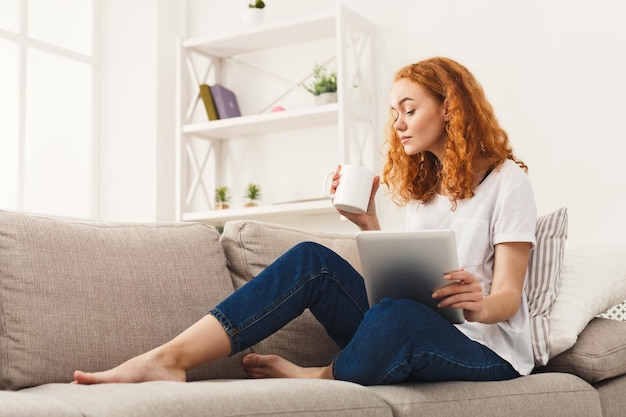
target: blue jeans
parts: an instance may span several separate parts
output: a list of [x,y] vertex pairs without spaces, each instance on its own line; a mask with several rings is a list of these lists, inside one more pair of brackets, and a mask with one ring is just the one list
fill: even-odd
[[354,382],[364,385],[390,384],[409,380],[418,381],[468,380],[478,381],[511,379],[520,375],[509,364],[488,348],[469,339],[453,325],[429,308],[415,301],[404,299],[386,299],[369,309],[362,277],[350,264],[330,249],[315,243],[305,242],[295,246],[257,276],[209,312],[221,322],[231,339],[233,354],[253,345],[277,331],[308,308],[341,349],[332,362],[334,379]]

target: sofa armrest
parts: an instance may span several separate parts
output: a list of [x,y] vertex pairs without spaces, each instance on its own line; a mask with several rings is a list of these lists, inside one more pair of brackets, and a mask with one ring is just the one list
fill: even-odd
[[535,372],[562,372],[574,374],[587,381],[593,383],[626,374],[626,322],[602,318],[595,318],[587,326],[580,335],[576,343],[573,347],[553,358],[545,367],[537,368]]

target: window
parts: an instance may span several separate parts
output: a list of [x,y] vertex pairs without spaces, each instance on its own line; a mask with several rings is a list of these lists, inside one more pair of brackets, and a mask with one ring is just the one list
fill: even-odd
[[0,5],[0,118],[0,209],[17,210],[69,217],[92,218],[96,215],[95,158],[94,88],[96,67],[94,58],[95,8],[96,0],[1,0]]

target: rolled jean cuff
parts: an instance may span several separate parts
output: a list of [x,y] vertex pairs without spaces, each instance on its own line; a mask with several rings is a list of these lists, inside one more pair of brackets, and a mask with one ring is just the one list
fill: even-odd
[[334,355],[331,362],[331,366],[332,378],[335,380],[339,380],[339,379],[336,374],[336,368],[335,363],[341,351]]
[[229,337],[231,341],[231,351],[229,355],[232,356],[240,351],[241,349],[239,334],[238,328],[232,324],[224,314],[217,308],[213,308],[207,313],[215,317],[223,327]]

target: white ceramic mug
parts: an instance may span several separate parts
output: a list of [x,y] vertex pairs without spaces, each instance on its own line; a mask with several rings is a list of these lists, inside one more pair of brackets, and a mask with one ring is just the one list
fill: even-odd
[[369,169],[362,166],[349,164],[341,166],[339,184],[334,195],[330,193],[330,184],[329,180],[333,177],[334,171],[329,172],[324,181],[324,192],[329,198],[333,198],[333,204],[335,208],[351,213],[362,213],[366,211],[368,206],[375,174]]

